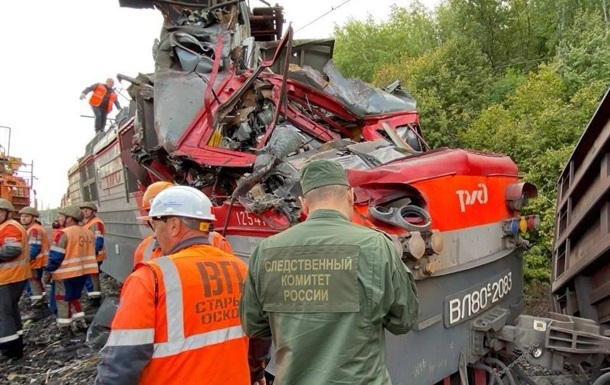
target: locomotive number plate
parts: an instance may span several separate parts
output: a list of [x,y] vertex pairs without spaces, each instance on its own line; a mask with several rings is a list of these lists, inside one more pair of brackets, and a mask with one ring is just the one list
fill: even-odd
[[252,227],[250,226],[263,227],[268,227],[267,223],[259,218],[257,215],[251,214],[244,211],[234,211],[232,215],[233,217],[233,223],[237,223],[239,226]]
[[444,323],[446,328],[451,327],[468,320],[474,317],[478,314],[490,308],[496,303],[502,300],[512,290],[512,274],[509,270],[484,282],[455,294],[446,297],[444,307]]

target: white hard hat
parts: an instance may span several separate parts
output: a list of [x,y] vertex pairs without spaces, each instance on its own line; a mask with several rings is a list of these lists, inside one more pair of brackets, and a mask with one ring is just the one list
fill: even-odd
[[190,218],[209,221],[216,221],[215,215],[211,211],[212,204],[209,198],[202,192],[194,188],[186,186],[174,186],[161,191],[153,200],[148,216],[138,217],[138,219],[146,220],[150,220],[156,217],[162,217],[173,216]]

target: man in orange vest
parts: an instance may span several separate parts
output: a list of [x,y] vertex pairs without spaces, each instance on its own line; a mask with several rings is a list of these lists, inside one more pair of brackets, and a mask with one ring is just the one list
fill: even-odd
[[44,269],[43,282],[48,283],[52,278],[55,289],[55,297],[57,305],[57,326],[64,335],[72,337],[71,324],[76,329],[85,329],[84,313],[80,301],[80,296],[85,284],[85,276],[99,272],[96,261],[94,243],[94,237],[92,233],[79,225],[83,218],[81,210],[75,206],[62,207],[58,212],[66,226],[56,237],[50,249],[48,262]]
[[107,78],[105,84],[100,83],[96,83],[84,89],[80,97],[81,100],[85,99],[88,92],[94,92],[90,98],[89,101],[95,117],[95,129],[96,133],[103,132],[105,127],[108,113],[112,111],[113,103],[120,111],[121,107],[118,101],[117,96],[113,88],[114,84],[114,80],[110,78]]
[[[134,253],[133,265],[134,267],[140,262],[145,262],[158,257],[162,255],[161,250],[153,235],[150,235],[143,240],[136,249]],[[148,213],[150,209],[153,199],[162,191],[175,185],[172,182],[160,181],[159,182],[155,182],[148,186],[142,198],[141,208]],[[229,254],[234,254],[229,242],[219,233],[214,231],[210,231],[208,240],[211,245],[219,248]],[[147,221],[148,226],[152,228],[151,222]]]
[[[139,262],[146,262],[152,259],[160,257],[162,253],[158,243],[154,237],[154,235],[149,235],[139,244],[134,253],[133,264],[134,268]],[[142,200],[141,209],[148,214],[153,200],[160,192],[175,185],[173,183],[164,181],[158,181],[149,185],[143,195]],[[147,224],[152,230],[152,222],[147,220]]]
[[58,233],[63,229],[64,225],[60,223],[58,219],[56,219],[52,224],[52,235],[51,239],[54,239],[57,234]]
[[[82,210],[84,219],[83,226],[94,234],[95,238],[95,250],[98,269],[106,258],[106,252],[104,244],[105,227],[103,222],[100,218],[96,216],[97,210],[97,206],[92,202],[85,202],[78,207]],[[101,286],[99,278],[99,273],[92,274],[86,278],[86,287],[91,304],[98,307],[101,305]]]
[[164,256],[150,261],[138,264],[123,286],[120,305],[113,322],[109,339],[101,352],[101,359],[95,385],[146,384],[151,385],[175,383],[192,384],[203,382],[214,384],[250,385],[250,378],[247,355],[248,341],[244,336],[238,316],[238,304],[246,274],[246,266],[240,259],[210,245],[208,239],[210,227],[215,218],[211,211],[211,202],[201,191],[187,186],[173,186],[160,192],[153,201],[149,215],[140,219],[151,220],[155,235]]
[[18,304],[24,288],[26,280],[31,277],[31,271],[27,248],[27,235],[24,228],[16,221],[10,218],[15,207],[8,201],[0,198],[0,354],[0,362],[12,359],[20,359],[23,355],[23,346],[21,318]]
[[38,210],[33,207],[25,207],[19,211],[21,223],[25,228],[27,235],[29,247],[29,254],[32,273],[32,277],[28,280],[29,286],[29,296],[33,307],[38,307],[42,304],[44,296],[43,292],[45,291],[41,281],[42,275],[42,268],[46,265],[48,258],[48,254],[50,246],[49,239],[46,231],[38,220],[39,216]]

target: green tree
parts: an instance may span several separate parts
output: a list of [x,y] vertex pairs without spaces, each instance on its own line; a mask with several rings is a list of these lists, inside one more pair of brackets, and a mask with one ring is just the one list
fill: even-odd
[[402,58],[412,58],[417,57],[439,45],[433,15],[418,1],[414,1],[406,8],[392,6],[388,21],[377,24],[370,15],[366,21],[351,20],[341,27],[335,27],[336,48],[333,57],[334,62],[344,75],[350,77],[357,77],[370,83],[376,70],[390,63],[396,62]]
[[610,81],[610,0],[444,0],[432,13],[416,0],[405,7],[394,7],[387,21],[376,24],[371,17],[364,22],[352,20],[336,30],[335,62],[344,75],[358,77],[378,85],[385,85],[397,79],[417,99],[421,124],[427,140],[433,147],[444,146],[469,148],[507,154],[517,163],[521,176],[538,187],[539,196],[527,206],[528,213],[538,213],[541,217],[540,231],[529,236],[530,246],[526,261],[526,279],[533,282],[549,280],[555,217],[556,181]]
[[415,59],[407,58],[387,65],[375,73],[374,83],[382,85],[397,79],[401,80],[404,87],[409,90],[418,101],[422,127],[430,144],[434,146],[460,146],[459,135],[478,115],[482,109],[488,105],[488,91],[492,82],[489,64],[476,44],[462,39],[453,39]]
[[[539,195],[528,207],[528,212],[540,214],[541,220],[539,234],[530,237],[531,245],[526,261],[528,268],[529,279],[538,280],[547,276],[552,249],[554,231],[556,192],[556,182],[596,106],[599,101],[602,89],[599,84],[595,82],[580,90],[570,98],[566,82],[559,72],[556,63],[541,65],[537,72],[531,72],[526,81],[517,87],[514,92],[505,102],[488,107],[461,135],[461,140],[467,147],[507,154],[516,162],[525,180],[537,185]],[[546,264],[540,263],[546,259]]]
[[587,87],[593,83],[601,83],[597,87],[607,86],[610,81],[610,30],[606,16],[599,12],[593,11],[583,11],[575,15],[575,21],[572,27],[568,28],[558,46],[558,67],[561,74],[566,80],[569,94],[573,94],[582,88]]
[[490,104],[506,104],[508,101],[510,96],[514,93],[517,88],[527,80],[527,74],[519,69],[508,67],[504,73],[497,73],[495,77],[494,83],[490,88],[489,100]]

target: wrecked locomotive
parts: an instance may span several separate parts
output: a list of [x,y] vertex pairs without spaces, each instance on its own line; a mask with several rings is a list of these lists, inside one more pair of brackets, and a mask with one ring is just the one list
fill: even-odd
[[358,80],[343,78],[331,62],[334,40],[294,40],[290,26],[283,34],[282,7],[249,9],[243,1],[195,1],[188,5],[171,1],[121,0],[122,7],[157,7],[165,16],[161,36],[154,44],[155,74],[118,75],[119,80],[130,82],[131,105],[118,116],[116,124],[89,143],[84,157],[68,172],[69,184],[66,202],[96,201],[107,228],[106,243],[108,258],[101,269],[121,281],[130,273],[134,248],[150,230],[136,220],[145,186],[160,179],[193,186],[205,192],[215,205],[216,230],[224,233],[238,256],[246,259],[259,241],[305,219],[299,205],[298,171],[308,159],[334,159],[342,164],[355,191],[355,222],[390,233],[416,279],[421,306],[415,330],[404,336],[387,336],[388,368],[394,384],[472,383],[480,385],[497,381],[527,381],[524,373],[505,369],[515,348],[523,350],[523,358],[546,367],[560,368],[565,360],[601,362],[605,351],[563,346],[586,337],[593,344],[608,346],[608,341],[590,321],[555,314],[552,319],[523,316],[523,253],[526,243],[519,234],[537,229],[539,217],[520,214],[525,202],[537,193],[533,185],[520,181],[515,163],[507,156],[450,148],[431,149],[422,137],[415,100],[396,83],[380,90]]

